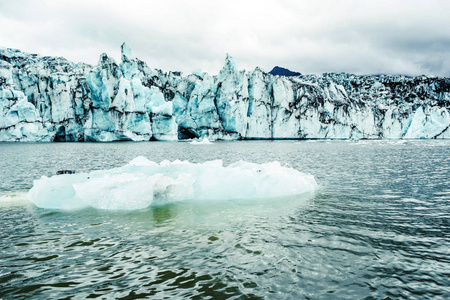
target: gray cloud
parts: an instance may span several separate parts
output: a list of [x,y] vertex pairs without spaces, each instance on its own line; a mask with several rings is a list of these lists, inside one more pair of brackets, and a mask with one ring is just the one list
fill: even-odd
[[100,54],[104,51],[118,60],[120,56],[120,45],[124,40],[130,45],[135,55],[148,63],[150,67],[188,72],[199,69],[215,74],[221,69],[226,52],[235,57],[239,67],[249,70],[259,66],[268,71],[277,64],[303,73],[346,72],[361,74],[377,74],[381,73],[414,75],[427,74],[450,76],[450,34],[449,1],[444,0],[350,1],[297,1],[293,0],[269,1],[203,0],[181,1],[133,1],[101,0],[57,1],[0,0],[0,25],[3,29],[0,38],[0,46],[18,48],[24,51],[48,55],[63,56],[70,60],[96,64]]

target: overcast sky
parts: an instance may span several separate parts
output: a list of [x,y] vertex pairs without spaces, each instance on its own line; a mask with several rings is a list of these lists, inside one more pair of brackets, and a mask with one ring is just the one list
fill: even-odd
[[131,48],[135,56],[145,61],[152,68],[188,72],[200,69],[216,75],[223,66],[226,52],[234,57],[240,69],[252,70],[257,66],[269,72],[276,64],[302,73],[347,72],[361,74],[393,74],[450,76],[450,0],[389,0],[319,1],[279,0],[275,1],[195,0],[122,1],[70,0],[29,1],[25,0],[0,0],[0,46],[19,49],[26,52],[52,56],[63,56],[72,61],[96,64],[101,53],[105,52],[120,61],[120,45],[125,41]]

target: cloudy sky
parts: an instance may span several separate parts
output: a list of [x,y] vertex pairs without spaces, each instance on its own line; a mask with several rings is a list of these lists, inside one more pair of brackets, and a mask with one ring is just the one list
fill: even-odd
[[257,65],[266,71],[277,65],[304,73],[347,72],[359,74],[393,74],[450,76],[450,1],[444,0],[377,0],[319,1],[279,0],[275,1],[215,0],[162,0],[154,1],[52,0],[45,1],[11,0],[0,0],[0,46],[19,49],[40,55],[63,56],[72,61],[96,64],[101,53],[105,52],[116,59],[120,60],[120,44],[125,41],[131,48],[136,56],[147,62],[150,67],[188,72],[200,69],[216,75],[224,63],[225,54],[230,53],[235,59],[239,68],[253,70]]

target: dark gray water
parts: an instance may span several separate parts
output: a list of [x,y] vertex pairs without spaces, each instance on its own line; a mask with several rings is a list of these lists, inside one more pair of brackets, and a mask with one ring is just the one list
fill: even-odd
[[[360,142],[328,141],[304,142],[284,141],[244,142],[224,142],[207,145],[155,142],[145,143],[71,144],[0,144],[0,298],[9,299],[103,298],[206,299],[450,299],[450,141],[364,141]],[[262,163],[277,160],[300,171],[314,175],[321,188],[314,195],[271,200],[173,203],[169,205],[128,212],[87,209],[75,211],[62,211],[37,208],[23,199],[33,180],[61,169],[84,171],[121,166],[140,154],[154,161],[182,159],[194,162],[221,159],[227,164],[240,160]]]

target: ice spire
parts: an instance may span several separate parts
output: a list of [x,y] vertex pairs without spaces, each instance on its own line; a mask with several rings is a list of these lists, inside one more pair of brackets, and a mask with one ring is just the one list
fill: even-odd
[[122,61],[129,61],[134,59],[135,58],[132,53],[131,48],[124,42],[121,46],[121,55]]
[[235,75],[239,73],[239,69],[238,71],[237,66],[234,59],[227,53],[226,56],[225,60],[225,64],[221,70],[219,74],[219,80],[222,81],[224,80],[231,75],[234,77]]
[[237,67],[236,63],[234,59],[231,55],[227,53],[226,55],[224,69],[229,70],[227,71],[237,72]]

